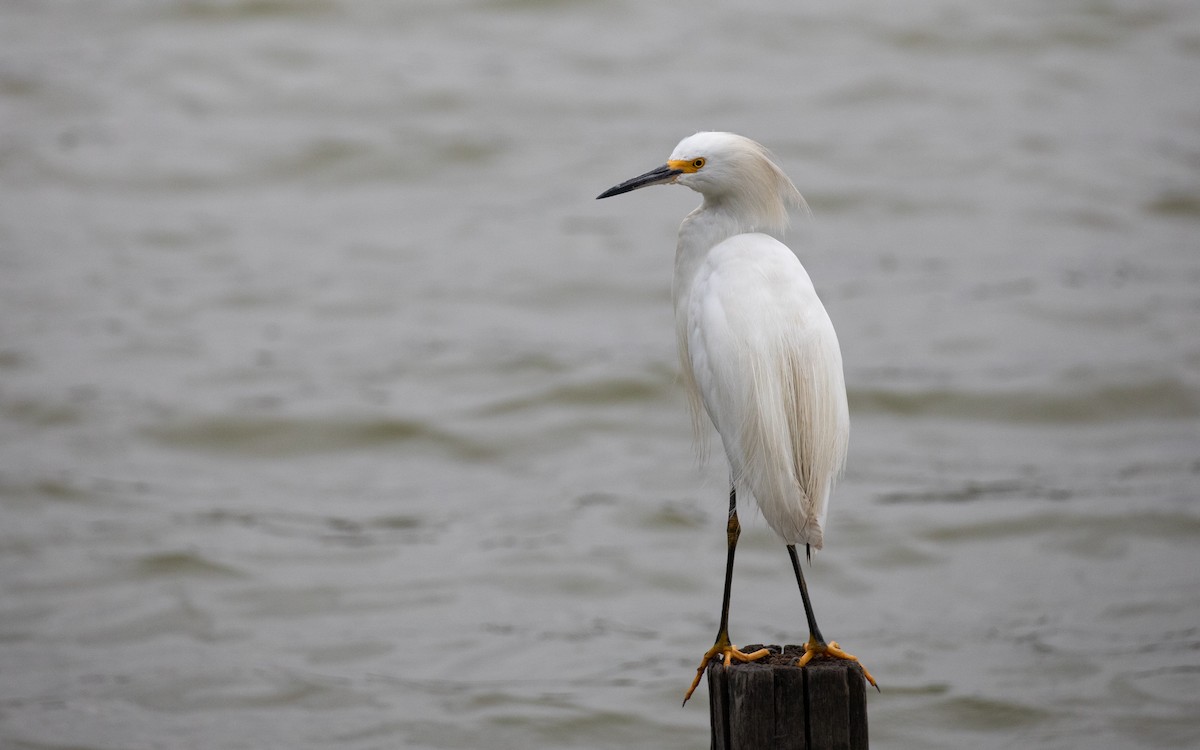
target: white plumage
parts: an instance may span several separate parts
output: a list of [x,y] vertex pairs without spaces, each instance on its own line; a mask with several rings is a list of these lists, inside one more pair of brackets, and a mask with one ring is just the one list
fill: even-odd
[[676,337],[694,424],[701,444],[706,433],[701,412],[707,413],[720,436],[732,472],[725,597],[717,641],[702,661],[697,680],[712,655],[749,660],[767,653],[743,654],[730,644],[727,631],[730,585],[739,526],[736,514],[736,489],[749,490],[768,524],[788,545],[811,631],[804,662],[816,654],[853,658],[822,638],[814,618],[794,545],[822,548],[831,491],[846,461],[849,421],[841,354],[833,326],[801,262],[784,244],[768,234],[787,228],[789,208],[808,209],[798,190],[759,143],[731,133],[700,132],[680,142],[665,165],[611,188],[600,199],[654,184],[677,183],[699,192],[704,200],[681,224],[676,252],[673,285]]
[[[699,133],[679,143],[670,161],[688,163],[703,157],[706,165],[697,173],[680,175],[676,181],[700,192],[705,201],[682,222],[677,246],[673,290],[677,342],[693,415],[702,404],[720,434],[735,484],[750,491],[769,526],[789,544],[806,544],[820,550],[830,493],[844,464],[848,445],[849,420],[840,350],[834,328],[801,262],[783,243],[760,231],[780,231],[787,227],[789,205],[804,206],[803,198],[759,143],[729,133]],[[702,417],[693,420],[699,430]]]

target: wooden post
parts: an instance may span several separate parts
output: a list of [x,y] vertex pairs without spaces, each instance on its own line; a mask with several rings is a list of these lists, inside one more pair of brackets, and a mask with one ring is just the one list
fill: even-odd
[[[732,664],[727,670],[718,660],[709,665],[707,673],[710,700],[711,746],[714,750],[868,750],[868,741],[865,681],[858,663],[834,658],[817,658],[803,668],[797,668],[794,663],[803,653],[803,647],[790,645],[781,650],[778,646],[768,646],[772,654],[756,662]],[[760,645],[749,645],[742,649],[748,652],[759,649]]]

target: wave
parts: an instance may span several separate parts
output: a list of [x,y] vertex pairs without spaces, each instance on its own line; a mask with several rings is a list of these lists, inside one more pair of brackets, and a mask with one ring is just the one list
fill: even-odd
[[459,458],[474,460],[491,457],[495,449],[483,443],[416,419],[327,417],[265,417],[253,418],[231,415],[175,421],[143,428],[142,434],[159,443],[172,447],[227,453],[236,453],[254,457],[282,457],[350,450],[401,443],[423,445],[452,454]]
[[1194,419],[1200,416],[1200,389],[1176,379],[1169,378],[1137,383],[1084,386],[1068,391],[1041,391],[972,392],[948,389],[909,391],[878,389],[853,389],[849,395],[852,414],[877,413],[930,416],[1018,423],[1095,423],[1144,419]]

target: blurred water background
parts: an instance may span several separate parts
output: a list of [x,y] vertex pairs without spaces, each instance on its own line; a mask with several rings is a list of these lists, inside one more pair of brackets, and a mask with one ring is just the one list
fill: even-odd
[[[869,698],[872,741],[879,748],[1169,748],[1200,744],[1200,4],[1187,0],[753,2],[749,5],[547,0],[6,0],[0,7],[0,746],[17,750],[192,748],[701,748],[708,744],[706,693],[681,710],[680,697],[716,629],[724,558],[725,466],[720,452],[697,464],[677,373],[669,299],[675,228],[698,197],[676,187],[596,203],[599,191],[663,162],[677,140],[699,129],[732,129],[768,144],[811,203],[816,217],[789,233],[839,329],[854,421],[850,462],[809,580],[823,629],[865,660],[884,688]],[[732,633],[736,642],[802,642],[807,632],[784,549],[749,509],[734,587]]]

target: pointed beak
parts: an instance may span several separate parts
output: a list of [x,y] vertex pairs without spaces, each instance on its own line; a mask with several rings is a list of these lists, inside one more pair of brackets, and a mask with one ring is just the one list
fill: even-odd
[[683,171],[665,164],[644,174],[621,183],[607,190],[596,198],[601,199],[629,192],[647,186],[673,182]]

